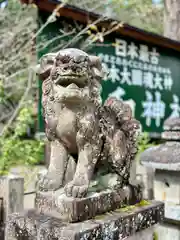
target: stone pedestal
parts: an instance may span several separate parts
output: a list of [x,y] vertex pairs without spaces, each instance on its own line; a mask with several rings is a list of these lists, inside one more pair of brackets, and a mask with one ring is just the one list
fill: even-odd
[[[163,203],[152,201],[142,207],[140,203],[135,205],[117,209],[95,217],[93,219],[84,221],[83,222],[69,223],[67,221],[63,221],[59,218],[52,217],[45,214],[41,214],[35,210],[30,210],[21,214],[10,215],[7,228],[9,233],[8,240],[19,240],[23,239],[32,240],[38,239],[37,240],[49,239],[58,240],[97,240],[101,239],[116,240],[120,240],[129,237],[130,240],[135,239],[139,236],[143,234],[143,231],[151,227],[155,224],[163,220],[164,212],[164,207]],[[144,239],[150,239],[149,237]]]
[[142,199],[142,192],[140,186],[130,185],[122,189],[116,190],[107,189],[99,192],[89,192],[86,198],[78,199],[71,198],[66,196],[63,189],[51,192],[38,192],[36,195],[36,201],[35,203],[37,211],[41,213],[46,214],[50,216],[58,218],[65,221],[72,222],[84,221],[85,220],[90,219],[100,214],[120,208],[126,205],[133,205],[140,202]]
[[123,188],[124,189],[112,190],[111,188],[99,189],[100,185],[98,185],[94,188],[92,184],[86,197],[84,198],[71,198],[65,196],[63,188],[56,191],[48,192],[36,192],[35,209],[22,212],[18,214],[10,214],[6,230],[7,235],[5,240],[97,240],[119,240],[123,239],[132,240],[144,239],[153,240],[153,226],[163,220],[164,216],[164,204],[160,202],[150,201],[150,202],[142,200],[142,190],[141,185],[129,185]]
[[142,200],[142,192],[140,186],[130,185],[122,189],[116,190],[105,189],[99,192],[89,192],[86,198],[77,199],[66,197],[62,189],[52,192],[37,192],[36,197],[36,208],[19,214],[14,214],[10,215],[7,227],[8,236],[7,240],[44,240],[48,239],[57,240],[116,240],[127,239],[131,240],[138,239],[144,239],[153,240],[153,226],[163,220],[164,214],[164,203],[152,201],[150,202]]

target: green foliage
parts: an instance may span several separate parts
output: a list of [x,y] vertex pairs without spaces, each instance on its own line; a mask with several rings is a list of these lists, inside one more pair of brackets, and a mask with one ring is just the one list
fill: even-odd
[[141,200],[140,202],[135,205],[138,207],[146,206],[151,205],[149,204],[151,203],[146,200]]
[[153,240],[158,240],[158,234],[159,233],[155,232],[153,234]]
[[164,8],[163,4],[159,5],[152,4],[152,0],[126,0],[128,1],[122,0],[111,0],[111,5],[115,14],[120,20],[132,25],[143,29],[146,30],[160,34],[163,34],[163,14]]
[[151,140],[148,133],[144,132],[139,136],[138,143],[138,152],[136,158],[139,159],[139,155],[147,149],[156,145],[156,143],[152,141]]
[[148,133],[147,132],[143,132],[139,137],[138,142],[138,152],[141,153],[148,148],[154,146],[155,144],[153,141],[152,143]]
[[44,142],[38,140],[30,139],[22,139],[22,137],[26,132],[28,125],[33,123],[32,112],[32,108],[28,106],[21,109],[21,110],[18,117],[17,118],[13,127],[13,135],[12,133],[7,135],[6,137],[2,136],[0,139],[0,175],[3,175],[8,173],[10,167],[20,165],[31,165],[29,166],[35,165],[41,162],[43,158],[43,152]]

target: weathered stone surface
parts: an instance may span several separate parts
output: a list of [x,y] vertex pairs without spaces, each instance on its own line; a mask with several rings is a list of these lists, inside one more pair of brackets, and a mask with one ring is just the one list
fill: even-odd
[[153,147],[150,148],[144,151],[140,156],[140,162],[144,165],[148,167],[152,167],[157,169],[161,169],[179,171],[180,169],[180,142],[170,141],[172,142],[167,142],[163,144]]
[[159,240],[163,239],[161,240],[179,240],[180,238],[180,230],[178,225],[168,224],[169,223],[165,223],[158,225],[158,226],[156,230],[157,238]]
[[163,129],[166,131],[180,131],[180,118],[168,118],[164,123],[163,125]]
[[167,119],[164,123],[164,126],[163,127],[165,131],[161,134],[162,138],[166,140],[175,140],[179,141],[180,139],[180,118],[171,118]]
[[154,227],[155,226],[151,227],[136,233],[132,236],[126,238],[126,240],[155,240],[154,237]]
[[166,131],[161,134],[162,139],[168,140],[172,140],[177,141],[175,140],[179,141],[180,139],[180,132],[172,131]]
[[0,211],[1,209],[0,216],[0,239],[6,239],[6,237],[5,224],[8,218],[8,215],[16,212],[23,211],[23,206],[24,186],[24,180],[22,177],[10,174],[11,175],[5,176],[1,176],[0,179]]
[[9,176],[4,176],[0,177],[0,198],[3,199],[3,221],[6,221],[9,213],[10,214],[15,212],[19,212],[23,210],[23,205],[24,187],[24,180],[22,177],[14,175],[7,175]]
[[153,168],[149,168],[142,165],[141,165],[138,160],[136,163],[136,179],[143,184],[142,185],[143,199],[147,199],[150,200],[154,199],[154,182],[153,184],[154,176],[154,170]]
[[103,215],[95,217],[94,219],[78,223],[69,223],[63,222],[59,219],[47,216],[48,215],[39,214],[33,210],[20,214],[10,215],[7,228],[9,233],[9,237],[8,240],[18,240],[22,239],[31,240],[46,240],[44,239],[63,240],[102,240],[106,239],[111,240],[120,240],[133,235],[138,232],[150,227],[157,223],[162,221],[164,216],[164,207],[163,203],[152,201],[148,205],[139,207],[135,206],[127,208],[117,209],[113,212],[109,212]]
[[156,200],[163,201],[165,202],[165,216],[166,220],[171,221],[176,221],[180,222],[180,184],[179,186],[180,179],[179,172],[170,171],[164,170],[156,170],[155,173],[155,178],[154,183],[155,187],[154,191],[155,195],[154,195]]
[[166,201],[167,203],[171,203],[175,205],[179,205],[180,203],[180,187],[179,183],[180,181],[180,177],[179,172],[176,171],[164,170],[157,169],[155,172],[154,186],[154,195],[156,200],[161,201]]
[[40,212],[46,214],[71,222],[75,222],[90,219],[98,214],[101,214],[121,207],[128,204],[136,204],[142,200],[142,192],[140,186],[132,186],[128,185],[130,186],[123,189],[115,190],[107,190],[99,192],[89,193],[86,198],[73,198],[67,197],[64,193],[63,189],[58,190],[53,192],[38,192],[36,196],[36,209]]
[[[164,126],[165,131],[161,134],[163,139],[167,140],[167,142],[154,147],[150,148],[140,155],[140,159],[141,163],[147,167],[152,167],[155,169],[154,180],[154,195],[156,200],[164,201],[165,205],[165,222],[178,224],[179,226],[180,220],[180,187],[179,183],[180,179],[179,173],[180,169],[180,118],[170,118],[165,121]],[[160,225],[157,230],[158,234],[157,239],[163,239],[165,240],[174,239],[172,240],[179,239],[180,234],[179,227],[174,227],[170,224],[166,225]]]
[[165,218],[171,220],[180,222],[180,205],[168,204],[167,202],[165,205]]
[[41,58],[38,72],[39,76],[42,81],[42,99],[43,111],[46,124],[46,134],[50,144],[50,162],[47,173],[40,179],[38,186],[40,191],[51,191],[64,187],[65,192],[68,197],[82,198],[86,196],[90,184],[97,172],[116,173],[118,176],[119,189],[123,187],[129,183],[131,164],[137,152],[137,137],[140,130],[140,123],[132,117],[132,111],[129,105],[114,97],[108,98],[102,105],[101,94],[101,82],[106,75],[103,66],[99,57],[89,55],[80,49],[70,48],[61,50],[56,53],[50,53],[45,55]]

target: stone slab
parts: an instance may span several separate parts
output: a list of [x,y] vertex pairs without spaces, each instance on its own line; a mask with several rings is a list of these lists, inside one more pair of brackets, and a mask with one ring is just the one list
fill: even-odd
[[163,201],[167,202],[168,204],[177,205],[177,206],[180,205],[180,183],[179,185],[180,180],[180,176],[178,172],[176,171],[164,170],[158,169],[155,171],[154,186],[154,196],[156,200]]
[[35,210],[30,210],[21,214],[13,214],[9,216],[9,220],[7,226],[8,237],[7,240],[18,240],[22,239],[31,240],[43,240],[47,239],[60,240],[106,240],[104,239],[113,240],[121,240],[134,235],[137,233],[149,228],[153,226],[157,223],[163,221],[164,217],[164,204],[160,202],[155,201],[151,201],[148,205],[144,206],[135,206],[127,208],[116,209],[116,210],[83,222],[75,223],[68,223],[56,218],[46,215],[37,213]]
[[171,220],[180,222],[180,205],[176,205],[165,203],[165,217],[167,220]]
[[179,159],[180,153],[180,142],[172,141],[168,141],[164,143],[157,146],[154,146],[147,149],[142,153],[140,155],[140,161],[142,164],[143,165],[147,167],[151,167],[157,169],[172,170],[176,171],[180,171],[180,157]]
[[54,217],[59,218],[65,221],[72,222],[84,221],[85,220],[90,219],[99,214],[102,214],[106,212],[111,211],[117,208],[123,207],[124,205],[135,204],[142,200],[142,192],[140,186],[134,186],[130,185],[124,189],[114,190],[109,189],[96,193],[89,193],[86,198],[82,198],[82,199],[66,197],[63,189],[51,192],[38,192],[36,195],[35,205],[37,210],[41,213],[47,214]]
[[22,177],[10,174],[11,175],[5,176],[1,176],[0,179],[0,197],[3,201],[2,207],[3,209],[3,221],[6,221],[9,214],[16,212],[20,212],[23,211],[24,207],[23,203],[24,195],[24,180]]
[[166,131],[162,133],[161,136],[161,137],[166,140],[170,140],[173,141],[171,140],[178,141],[180,140],[180,132],[179,131],[175,132],[177,131]]

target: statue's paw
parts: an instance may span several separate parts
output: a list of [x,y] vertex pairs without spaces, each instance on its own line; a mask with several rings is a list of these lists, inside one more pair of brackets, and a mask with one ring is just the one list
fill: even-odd
[[79,185],[74,182],[75,181],[72,181],[70,182],[66,185],[64,189],[66,194],[68,197],[81,198],[85,197],[87,193],[88,189],[88,185]]
[[54,191],[58,189],[62,186],[61,182],[57,179],[54,179],[47,176],[45,176],[41,178],[38,183],[38,189],[41,191]]

